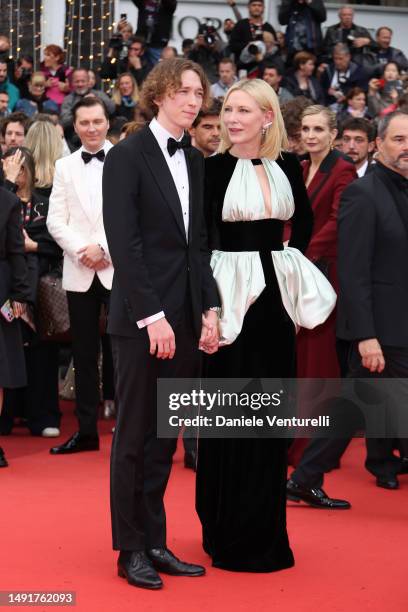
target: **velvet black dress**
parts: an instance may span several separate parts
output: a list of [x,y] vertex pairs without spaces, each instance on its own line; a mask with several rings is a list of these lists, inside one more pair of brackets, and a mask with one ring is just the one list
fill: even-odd
[[[21,227],[21,217],[19,200],[0,186],[0,307],[9,299],[20,302],[28,302],[30,295],[28,280],[28,273],[24,249],[24,242]],[[16,388],[26,385],[26,372],[23,348],[23,343],[19,321],[15,319],[11,322],[7,322],[5,318],[0,314],[0,388]]]
[[[27,384],[20,388],[7,391],[5,395],[3,411],[0,417],[0,432],[10,433],[13,427],[14,416],[24,416],[27,420],[27,425],[33,435],[41,435],[42,430],[48,427],[59,427],[61,416],[59,408],[58,385],[58,361],[59,347],[58,343],[43,340],[26,324],[20,323],[25,349],[25,362],[27,374]],[[33,191],[29,206],[20,200],[20,222],[30,238],[38,244],[37,251],[26,253],[25,259],[27,264],[30,293],[29,301],[33,308],[34,322],[36,323],[38,308],[38,287],[41,276],[50,273],[57,273],[62,266],[62,252],[49,233],[46,226],[49,202],[44,190],[40,192]],[[5,187],[11,191],[15,191],[16,185],[6,180]]]
[[[215,567],[236,571],[269,572],[291,567],[295,562],[289,545],[286,526],[287,439],[200,439],[198,447],[196,506],[203,530],[203,545]],[[228,152],[206,159],[206,211],[210,248],[225,251],[259,251],[266,287],[245,315],[242,329],[235,341],[207,358],[206,374],[212,378],[283,378],[295,376],[295,326],[284,308],[271,256],[271,250],[283,249],[282,242],[284,221],[273,219],[249,222],[225,223],[221,217],[225,193],[238,160]],[[276,161],[290,181],[296,209],[292,218],[292,235],[289,245],[305,252],[312,232],[313,217],[303,180],[300,166],[294,155],[285,152]]]

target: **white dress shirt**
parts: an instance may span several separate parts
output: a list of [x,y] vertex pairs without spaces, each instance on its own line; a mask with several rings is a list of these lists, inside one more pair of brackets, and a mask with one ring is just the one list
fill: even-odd
[[366,172],[368,165],[368,158],[363,165],[357,170],[358,177],[360,178],[364,176]]
[[[181,206],[185,230],[187,239],[188,239],[189,219],[189,182],[187,164],[185,157],[185,153],[183,149],[178,149],[171,157],[167,149],[168,138],[174,138],[174,136],[170,133],[154,118],[151,122],[149,126],[160,147],[170,171],[178,194]],[[162,310],[161,312],[138,321],[137,324],[140,329],[166,316]],[[174,139],[181,141],[184,134],[179,139]]]
[[[96,212],[97,211],[98,203],[102,201],[102,186],[103,162],[95,157],[94,157],[86,165],[84,161],[87,190],[92,209]],[[102,148],[106,154],[111,147],[109,141],[105,141]],[[80,149],[81,155],[83,151],[93,154],[83,146]]]

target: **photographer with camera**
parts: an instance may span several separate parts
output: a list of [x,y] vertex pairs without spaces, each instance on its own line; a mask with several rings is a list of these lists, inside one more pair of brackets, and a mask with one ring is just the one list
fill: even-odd
[[222,58],[222,54],[219,47],[219,39],[215,28],[211,19],[205,19],[200,25],[194,45],[189,55],[189,59],[201,65],[205,72],[211,84],[218,82],[218,66]]
[[371,116],[376,117],[380,117],[396,110],[398,106],[399,99],[404,93],[403,83],[400,77],[400,69],[397,63],[391,61],[384,66],[381,78],[374,78],[369,81],[368,98],[368,110]]
[[[235,60],[239,68],[244,69],[248,72],[257,67],[265,54],[266,50],[264,46],[263,33],[270,32],[276,41],[276,34],[274,28],[268,23],[263,21],[265,5],[263,0],[249,0],[248,7],[249,17],[238,21],[231,33],[230,41],[229,45],[231,52],[235,54]],[[252,60],[246,62],[241,60],[241,57]],[[245,51],[244,56],[241,54]]]
[[140,86],[152,68],[152,64],[149,63],[145,54],[145,42],[143,38],[139,36],[132,36],[129,40],[127,57],[120,61],[116,61],[112,54],[108,53],[107,57],[104,61],[101,67],[100,75],[102,79],[115,79],[121,74],[125,72],[130,72],[137,82],[138,86]]
[[160,60],[162,49],[167,45],[170,38],[173,16],[177,6],[177,0],[132,0],[133,4],[138,8],[138,18],[136,35],[144,37],[146,44],[146,56],[149,63],[153,66]]
[[[115,65],[116,69],[116,75],[126,71],[129,48],[130,47],[133,34],[133,28],[130,23],[126,19],[126,14],[122,14],[119,22],[117,26],[117,30],[110,39],[108,45],[108,53],[105,61],[108,60],[110,64]],[[106,79],[111,77],[102,77]]]
[[335,112],[339,111],[346,98],[346,95],[351,88],[355,87],[359,87],[367,92],[368,76],[365,70],[360,66],[351,60],[351,54],[347,45],[339,43],[333,48],[333,62],[325,67],[321,74],[320,81],[322,87],[326,94],[326,105],[331,105]]

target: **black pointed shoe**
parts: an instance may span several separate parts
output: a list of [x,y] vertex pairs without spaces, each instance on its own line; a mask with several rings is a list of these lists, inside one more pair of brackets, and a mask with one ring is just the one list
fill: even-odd
[[400,468],[398,473],[401,474],[408,474],[408,457],[402,457],[401,459],[401,463]]
[[325,493],[323,489],[317,488],[310,488],[302,487],[294,482],[291,478],[287,483],[287,499],[291,501],[298,502],[302,501],[313,507],[331,509],[348,509],[352,506],[348,501],[344,500],[331,498]]
[[397,490],[399,487],[399,482],[396,476],[387,476],[385,477],[381,476],[376,478],[376,485],[379,487],[384,488],[390,490]]
[[205,574],[205,568],[199,565],[191,564],[184,562],[179,559],[167,548],[155,548],[147,551],[147,554],[151,561],[155,569],[159,572],[176,576],[184,576],[197,577]]
[[8,465],[9,465],[4,453],[3,449],[0,446],[0,468],[8,467]]
[[125,578],[130,585],[148,589],[160,589],[163,585],[162,580],[154,568],[151,561],[146,555],[144,551],[138,551],[134,552],[120,552],[117,565],[118,567],[118,576]]
[[195,451],[188,451],[190,452],[185,452],[184,459],[184,464],[185,468],[191,469],[194,471],[198,470],[197,469],[197,452]]
[[90,451],[95,451],[99,450],[99,440],[98,436],[88,436],[82,435],[78,432],[77,432],[64,443],[58,446],[56,446],[50,449],[50,454],[56,455],[63,454],[70,454],[79,452]]

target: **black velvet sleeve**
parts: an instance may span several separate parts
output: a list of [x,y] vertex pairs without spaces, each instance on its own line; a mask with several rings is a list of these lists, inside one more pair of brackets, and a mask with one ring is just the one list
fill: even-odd
[[26,259],[24,252],[24,241],[21,227],[20,204],[18,199],[13,197],[13,201],[10,204],[10,213],[7,224],[6,231],[6,257],[10,265],[11,271],[11,278],[10,299],[17,301],[24,302],[28,300],[30,295],[30,289],[28,283],[28,275]]
[[295,208],[294,214],[291,220],[291,234],[289,242],[289,246],[297,248],[303,253],[306,251],[311,238],[313,227],[313,214],[307,193],[303,178],[302,170],[299,162],[294,154],[285,152],[277,161],[287,176],[291,185],[294,198]]

